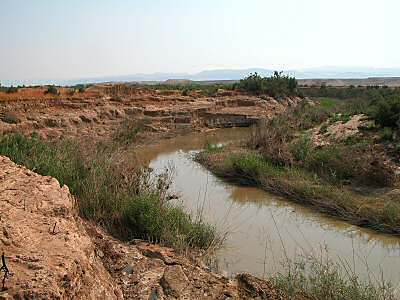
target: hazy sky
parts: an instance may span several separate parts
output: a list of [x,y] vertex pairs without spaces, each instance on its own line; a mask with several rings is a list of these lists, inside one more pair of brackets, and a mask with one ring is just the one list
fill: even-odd
[[207,69],[259,67],[281,69],[336,65],[344,66],[400,67],[400,41],[399,37],[400,21],[398,15],[400,11],[400,1],[396,0],[193,0],[9,0],[0,0],[0,81],[8,79],[74,78],[94,76],[160,72],[195,72]]

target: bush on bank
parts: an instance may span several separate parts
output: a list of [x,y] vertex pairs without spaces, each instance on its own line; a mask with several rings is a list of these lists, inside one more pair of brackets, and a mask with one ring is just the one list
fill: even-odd
[[237,84],[235,86],[236,89],[252,94],[259,95],[264,94],[274,97],[297,96],[297,82],[295,78],[284,75],[280,72],[275,71],[273,76],[269,77],[263,77],[256,73],[251,74],[247,77],[243,79]]

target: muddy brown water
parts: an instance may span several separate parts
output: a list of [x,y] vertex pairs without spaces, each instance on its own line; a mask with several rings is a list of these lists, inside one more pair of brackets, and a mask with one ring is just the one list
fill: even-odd
[[363,278],[381,281],[382,274],[385,280],[389,280],[396,286],[400,281],[400,238],[376,233],[371,230],[363,229],[315,212],[308,208],[293,203],[285,199],[256,188],[242,187],[227,183],[219,179],[192,159],[194,153],[203,148],[206,142],[225,143],[246,138],[251,129],[241,128],[218,130],[206,133],[197,133],[162,141],[155,145],[151,145],[137,151],[138,157],[149,162],[156,172],[160,172],[168,165],[175,165],[174,180],[170,191],[180,195],[180,203],[190,212],[197,213],[201,207],[206,220],[216,225],[220,231],[229,233],[225,246],[218,253],[215,260],[219,271],[228,275],[233,275],[239,272],[248,272],[258,276],[264,276],[284,271],[282,261],[306,255],[329,258],[346,266],[349,272],[354,272]]

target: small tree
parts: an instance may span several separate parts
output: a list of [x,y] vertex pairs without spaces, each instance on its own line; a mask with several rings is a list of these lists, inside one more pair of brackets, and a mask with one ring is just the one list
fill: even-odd
[[238,89],[245,91],[251,94],[255,94],[258,95],[262,93],[263,92],[263,88],[264,78],[263,78],[257,73],[253,73],[255,74],[251,74],[247,77],[241,80],[240,81],[238,85]]

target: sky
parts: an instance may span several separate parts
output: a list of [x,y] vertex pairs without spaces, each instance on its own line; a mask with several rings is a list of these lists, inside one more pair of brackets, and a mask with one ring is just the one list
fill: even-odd
[[0,80],[55,79],[94,77],[154,72],[191,73],[212,69],[269,68],[282,70],[323,66],[400,67],[400,41],[398,37],[400,25],[400,1],[396,0],[198,0],[38,0],[0,0]]

